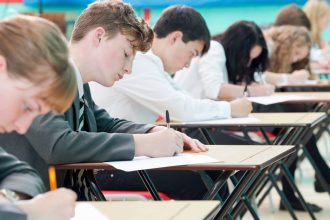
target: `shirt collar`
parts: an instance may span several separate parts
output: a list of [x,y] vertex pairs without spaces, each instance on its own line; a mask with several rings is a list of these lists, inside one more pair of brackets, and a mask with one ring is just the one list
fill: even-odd
[[80,71],[79,70],[75,63],[72,60],[73,68],[74,66],[77,82],[79,97],[79,99],[81,99],[84,93],[83,86],[83,82]]

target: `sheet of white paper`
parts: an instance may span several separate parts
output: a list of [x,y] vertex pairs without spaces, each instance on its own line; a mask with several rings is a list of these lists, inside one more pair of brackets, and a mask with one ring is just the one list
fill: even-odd
[[99,211],[91,205],[89,204],[79,203],[75,208],[75,216],[70,220],[89,220],[93,219],[102,220],[110,220]]
[[136,157],[131,161],[129,161],[105,162],[108,164],[116,168],[117,169],[123,170],[127,172],[140,170],[144,170],[157,168],[174,166],[194,164],[220,162],[215,159],[205,155],[193,154],[178,154],[178,155],[171,157],[152,158],[141,156],[143,157]]
[[314,85],[318,84],[318,81],[316,80],[306,80],[305,82],[301,83],[277,83],[278,86],[282,86],[293,85]]
[[315,97],[306,96],[292,95],[274,95],[270,96],[266,96],[254,97],[249,97],[247,98],[249,101],[264,105],[267,105],[279,103],[289,101],[293,101],[306,100],[315,99]]
[[240,124],[255,123],[260,122],[260,120],[252,116],[247,116],[249,117],[233,118],[225,119],[221,119],[211,120],[201,121],[185,122],[185,124],[219,124],[217,125],[226,124]]

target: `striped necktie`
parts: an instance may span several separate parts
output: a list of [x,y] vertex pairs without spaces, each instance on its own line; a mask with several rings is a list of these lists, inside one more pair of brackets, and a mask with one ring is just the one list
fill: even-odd
[[84,124],[84,115],[85,105],[84,96],[83,94],[79,101],[80,105],[79,112],[79,125],[78,130],[81,131],[83,130]]
[[[95,177],[93,175],[91,171],[81,169],[77,170],[75,169],[68,173],[70,175],[71,183],[70,182],[71,187],[78,195],[78,200],[82,200],[93,201],[97,200],[97,199],[93,190],[91,186],[91,179]],[[84,100],[84,95],[80,98],[79,103],[80,103],[79,110],[79,116],[78,131],[80,131],[84,130],[84,112],[87,105],[85,98]]]

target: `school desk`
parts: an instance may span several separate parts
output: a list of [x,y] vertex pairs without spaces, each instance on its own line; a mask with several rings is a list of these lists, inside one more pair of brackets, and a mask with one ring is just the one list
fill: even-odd
[[[221,187],[225,184],[228,179],[235,171],[240,170],[246,171],[243,178],[238,183],[235,187],[234,191],[230,194],[228,198],[222,205],[219,212],[220,219],[228,215],[236,201],[237,202],[245,191],[251,180],[261,172],[265,172],[265,169],[285,158],[295,151],[295,146],[289,146],[259,145],[254,146],[238,145],[210,145],[208,152],[200,153],[203,154],[208,155],[220,161],[216,163],[189,165],[159,168],[163,170],[215,170],[224,171],[213,184],[206,194],[204,199],[211,200],[216,196]],[[57,165],[56,169],[87,169],[91,170],[98,169],[114,169],[113,167],[105,163],[80,163],[76,164]],[[155,187],[154,187],[151,179],[143,179],[148,190],[154,195],[158,193]],[[159,199],[159,197],[154,199]]]

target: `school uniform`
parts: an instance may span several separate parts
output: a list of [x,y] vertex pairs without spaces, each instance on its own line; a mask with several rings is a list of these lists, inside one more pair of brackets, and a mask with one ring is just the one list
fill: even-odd
[[[29,196],[33,197],[45,191],[45,188],[42,181],[37,174],[38,173],[25,163],[22,162],[13,156],[7,153],[0,147],[0,189],[9,189],[16,192],[22,193]],[[27,219],[26,214],[22,210],[12,203],[0,202],[0,219],[23,220]]]
[[215,101],[206,99],[201,99],[193,98],[175,83],[169,74],[165,71],[161,59],[150,50],[146,53],[137,53],[132,68],[132,73],[126,76],[121,80],[115,83],[113,87],[109,88],[105,88],[95,84],[91,84],[92,95],[97,104],[105,108],[111,115],[141,123],[154,123],[159,116],[164,116],[166,110],[170,111],[171,120],[186,121],[206,120],[220,118],[229,118],[231,110],[228,102]]
[[[80,107],[79,92],[76,96],[72,105],[63,116],[52,113],[37,117],[32,124],[24,136],[16,133],[0,135],[0,141],[6,149],[10,150],[22,160],[32,164],[40,173],[45,183],[48,183],[48,174],[47,170],[49,164],[77,163],[82,162],[101,162],[108,161],[129,160],[133,159],[135,152],[135,145],[132,133],[146,133],[155,126],[153,125],[138,124],[121,119],[113,118],[104,110],[98,107],[94,102],[91,96],[88,84],[82,85],[81,76],[77,74],[79,89],[83,90],[85,103],[83,131],[79,131],[79,113]],[[59,172],[57,177],[59,186],[63,185],[65,172]]]
[[224,49],[222,45],[218,42],[212,40],[211,42],[209,51],[201,57],[197,57],[193,59],[189,68],[186,68],[177,72],[174,77],[174,81],[194,98],[205,99],[217,100],[219,92],[222,84],[228,84],[228,73],[226,65],[226,57]]

